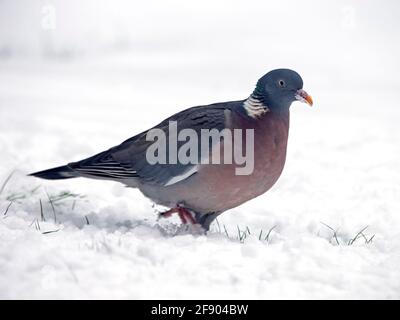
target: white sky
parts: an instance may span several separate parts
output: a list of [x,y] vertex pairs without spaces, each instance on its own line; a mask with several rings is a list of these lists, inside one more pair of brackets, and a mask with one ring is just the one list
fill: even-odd
[[[319,1],[281,1],[277,2],[261,1],[205,1],[189,2],[181,0],[165,1],[28,1],[14,1],[2,0],[0,6],[0,56],[59,56],[88,57],[116,52],[130,52],[133,61],[138,54],[154,55],[153,63],[163,65],[175,59],[188,64],[212,64],[225,70],[250,73],[253,78],[258,78],[264,71],[283,66],[299,70],[301,74],[316,80],[313,87],[317,85],[326,91],[330,88],[358,90],[399,90],[400,82],[396,76],[399,70],[399,20],[400,5],[398,1],[337,1],[328,3]],[[204,72],[211,72],[206,68]]]

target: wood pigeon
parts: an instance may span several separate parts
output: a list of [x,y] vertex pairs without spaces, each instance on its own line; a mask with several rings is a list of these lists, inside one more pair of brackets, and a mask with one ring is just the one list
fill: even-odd
[[[138,134],[118,145],[84,160],[30,174],[43,179],[65,179],[82,177],[118,181],[130,187],[137,188],[147,197],[156,203],[172,209],[160,214],[163,218],[177,213],[183,223],[200,224],[207,232],[212,221],[220,214],[268,191],[280,176],[285,163],[289,125],[289,109],[293,101],[304,102],[312,106],[312,98],[303,89],[303,80],[297,72],[287,69],[277,69],[269,72],[259,79],[254,90],[247,99],[194,107],[178,112],[154,127]],[[238,164],[232,160],[232,154],[243,156],[243,150],[252,154],[248,159],[251,164],[249,172],[238,173]],[[207,147],[203,148],[203,134],[211,131],[229,133],[211,141]],[[227,161],[214,162],[209,159],[218,151],[220,155],[231,155]],[[194,135],[199,135],[194,139],[188,139]],[[204,153],[208,160],[204,162]],[[240,151],[235,152],[240,144]],[[192,151],[190,157],[186,156]]]

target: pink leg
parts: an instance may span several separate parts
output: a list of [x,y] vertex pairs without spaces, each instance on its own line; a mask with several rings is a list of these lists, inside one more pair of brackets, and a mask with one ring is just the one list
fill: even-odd
[[192,223],[190,224],[195,224],[197,223],[190,212],[186,209],[182,207],[178,206],[176,207],[171,209],[164,212],[160,213],[160,217],[166,218],[171,217],[174,213],[178,213],[178,215],[182,223],[183,224]]
[[191,224],[195,224],[197,223],[192,214],[186,209],[182,207],[179,207],[179,209],[178,213],[183,223],[187,223],[189,222]]

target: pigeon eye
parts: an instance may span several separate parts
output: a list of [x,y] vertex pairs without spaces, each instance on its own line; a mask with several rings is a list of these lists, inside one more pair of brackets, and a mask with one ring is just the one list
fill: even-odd
[[285,84],[284,80],[279,80],[278,83],[280,87],[284,87],[285,85]]

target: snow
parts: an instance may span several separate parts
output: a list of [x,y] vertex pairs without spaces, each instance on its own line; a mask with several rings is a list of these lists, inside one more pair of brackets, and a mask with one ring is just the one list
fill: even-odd
[[[176,0],[167,5],[155,1],[135,3],[120,0],[114,7],[102,2],[93,9],[94,2],[83,5],[75,1],[54,1],[58,21],[54,30],[43,29],[40,18],[43,1],[31,1],[28,7],[16,1],[2,1],[0,7],[0,213],[0,298],[45,298],[216,299],[245,298],[266,299],[293,298],[400,299],[400,185],[400,142],[398,96],[400,82],[398,77],[400,48],[398,42],[399,23],[394,14],[399,9],[396,0],[383,7],[373,1],[342,1],[328,5],[311,1],[299,3],[288,1],[270,4],[231,1],[227,3],[206,1],[192,5]],[[157,221],[157,208],[137,191],[112,182],[78,179],[59,181],[45,181],[27,177],[27,173],[78,160],[108,148],[159,122],[171,114],[189,106],[245,98],[263,73],[278,66],[296,69],[304,79],[304,89],[314,97],[314,108],[297,103],[292,106],[289,146],[286,167],[279,181],[268,193],[223,214],[207,236],[180,227],[177,219]],[[239,241],[238,227],[244,232],[248,226],[251,234]],[[66,197],[53,202],[54,212],[47,195]],[[350,241],[367,226],[363,233],[369,243],[360,235],[351,246]],[[12,172],[12,176],[2,191],[1,185]]]

